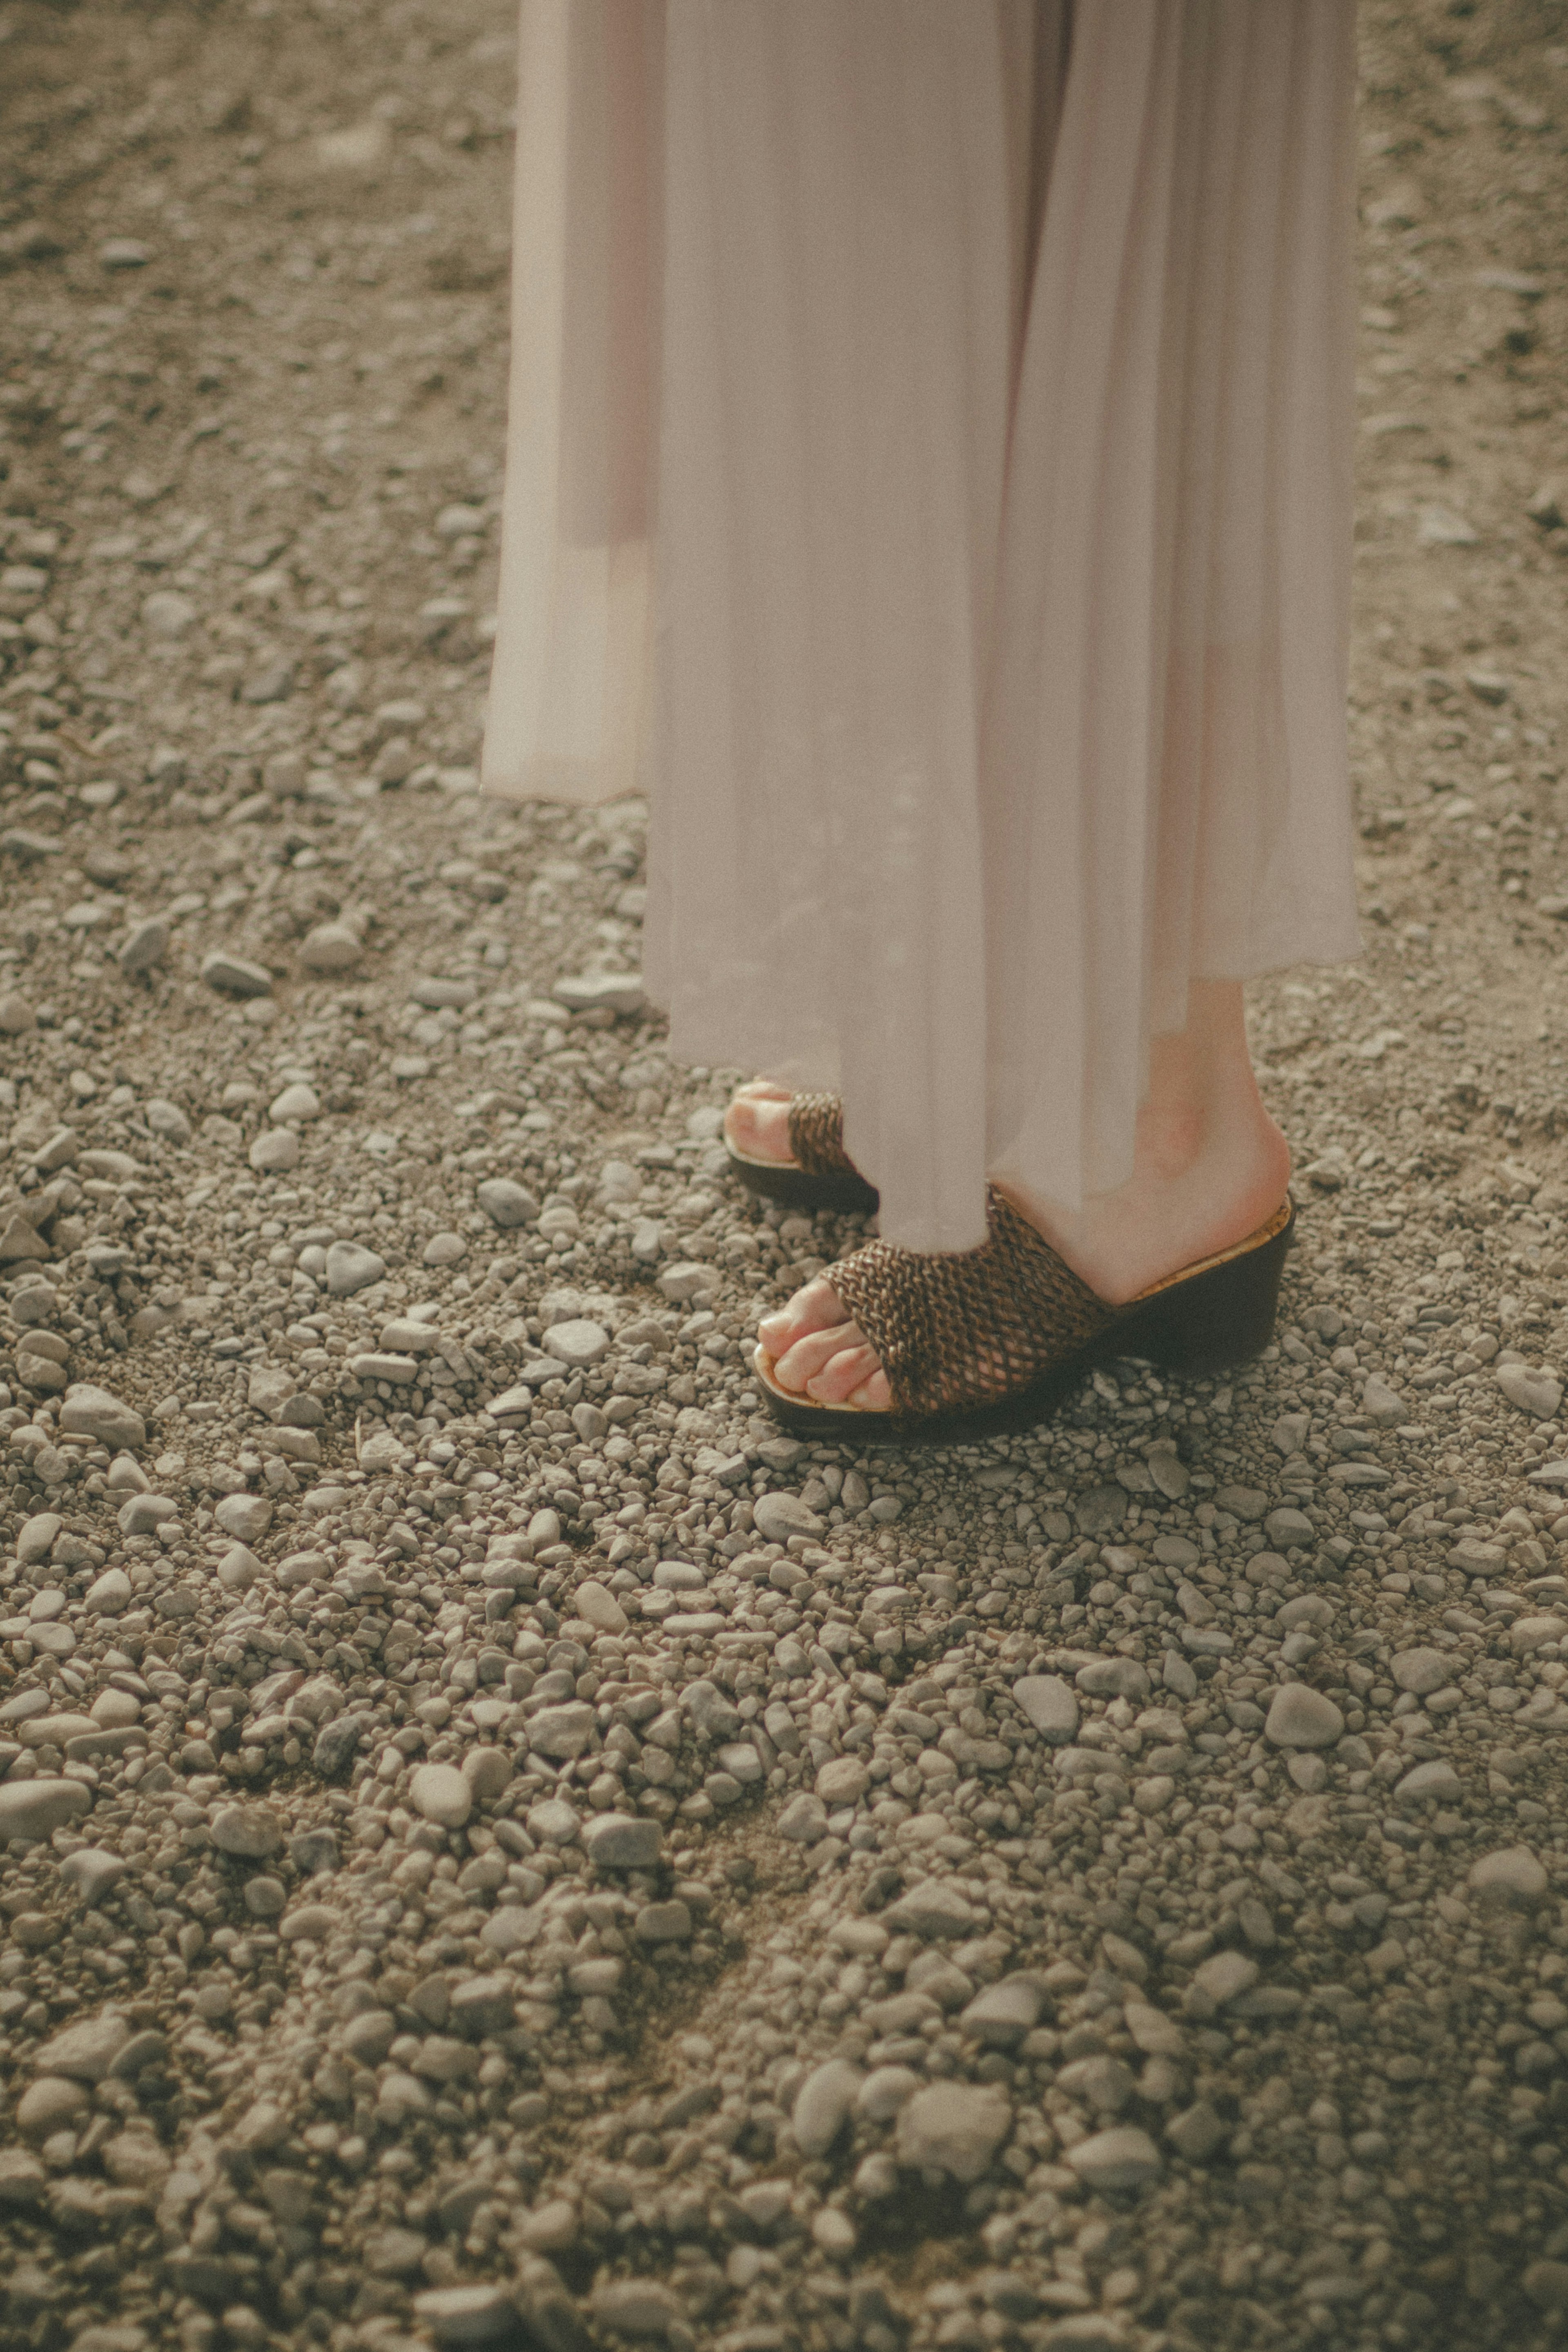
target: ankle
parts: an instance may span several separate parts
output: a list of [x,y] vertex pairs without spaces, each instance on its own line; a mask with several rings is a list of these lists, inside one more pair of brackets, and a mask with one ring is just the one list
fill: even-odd
[[1193,985],[1186,1031],[1154,1041],[1148,1094],[1137,1118],[1133,1174],[1115,1191],[1091,1198],[1077,1212],[1063,1212],[1003,1178],[998,1188],[1107,1304],[1123,1304],[1151,1284],[1246,1238],[1280,1205],[1291,1174],[1289,1146],[1260,1098],[1248,1055],[1239,983],[1199,982]]

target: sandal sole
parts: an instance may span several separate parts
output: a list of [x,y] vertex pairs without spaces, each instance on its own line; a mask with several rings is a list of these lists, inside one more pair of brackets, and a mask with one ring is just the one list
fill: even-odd
[[749,1191],[786,1206],[810,1210],[827,1209],[844,1213],[874,1213],[879,1204],[879,1192],[856,1173],[817,1174],[800,1167],[798,1163],[759,1160],[741,1155],[726,1141],[731,1173]]
[[1022,1390],[1002,1398],[932,1415],[911,1415],[848,1405],[824,1405],[785,1391],[771,1379],[771,1361],[758,1349],[753,1366],[772,1414],[793,1434],[856,1444],[953,1444],[1020,1431],[1046,1420],[1096,1366],[1124,1358],[1142,1358],[1172,1371],[1199,1377],[1253,1360],[1270,1342],[1285,1256],[1294,1239],[1294,1205],[1288,1198],[1279,1213],[1239,1247],[1183,1272],[1124,1305],[1087,1342]]

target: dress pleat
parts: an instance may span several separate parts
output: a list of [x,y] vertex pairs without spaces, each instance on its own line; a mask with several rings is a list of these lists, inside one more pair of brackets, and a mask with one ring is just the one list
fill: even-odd
[[1350,514],[1353,0],[523,0],[511,402],[499,621],[485,757],[486,790],[591,801],[645,790],[653,813],[643,968],[678,1057],[843,1091],[847,1149],[881,1190],[883,1234],[916,1248],[969,1248],[982,1237],[988,1171],[1069,1206],[1127,1175],[1151,1036],[1183,1024],[1187,983],[1356,952],[1343,709]]

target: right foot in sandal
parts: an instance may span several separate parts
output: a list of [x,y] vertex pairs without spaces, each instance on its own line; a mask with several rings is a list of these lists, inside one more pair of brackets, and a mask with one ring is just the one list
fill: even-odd
[[[1071,1213],[1059,1211],[1001,1174],[995,1189],[1106,1309],[1119,1307],[1179,1271],[1235,1248],[1264,1226],[1287,1195],[1290,1148],[1261,1104],[1248,1056],[1239,983],[1194,982],[1187,1031],[1154,1043],[1149,1096],[1138,1116],[1134,1173],[1125,1184]],[[779,1386],[806,1401],[887,1412],[895,1400],[874,1350],[833,1287],[831,1275],[810,1284],[759,1328],[758,1340]]]
[[1248,1052],[1241,987],[1239,982],[1191,982],[1187,1029],[1153,1041],[1149,1091],[1136,1119],[1134,1171],[1125,1183],[1069,1213],[1051,1207],[1001,1171],[997,1187],[1098,1297],[1113,1306],[1122,1304],[1183,1267],[1232,1247],[1259,1227],[1286,1195],[1291,1170],[1290,1146],[1262,1103]]

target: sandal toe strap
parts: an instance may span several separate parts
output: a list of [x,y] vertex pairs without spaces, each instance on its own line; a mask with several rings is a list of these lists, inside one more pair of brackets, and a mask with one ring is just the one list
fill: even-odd
[[1018,1393],[1079,1349],[1113,1314],[1000,1195],[988,1187],[988,1238],[976,1250],[925,1255],[877,1241],[828,1270],[835,1291],[878,1355],[898,1412],[927,1415],[994,1402]]
[[805,1172],[818,1177],[857,1173],[842,1145],[842,1098],[831,1092],[795,1093],[790,1099],[788,1125],[792,1156],[797,1165]]

